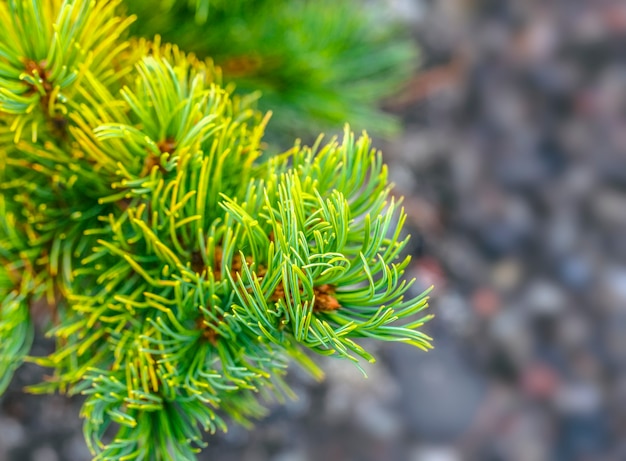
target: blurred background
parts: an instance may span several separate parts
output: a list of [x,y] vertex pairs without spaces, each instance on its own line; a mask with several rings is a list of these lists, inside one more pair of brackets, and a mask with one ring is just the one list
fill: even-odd
[[[222,461],[626,461],[626,2],[602,0],[382,0],[383,13],[404,21],[420,51],[413,76],[382,104],[387,112],[400,118],[403,134],[378,139],[410,217],[412,263],[410,276],[417,278],[416,291],[435,284],[430,310],[437,316],[426,328],[434,339],[435,351],[425,353],[397,344],[372,345],[381,361],[367,368],[368,380],[347,362],[323,361],[328,380],[319,385],[294,369],[291,380],[300,399],[276,407],[252,430],[233,426],[228,434],[214,437],[200,459]],[[88,461],[77,414],[81,403],[61,397],[23,396],[20,386],[32,382],[40,371],[25,365],[0,405],[0,459],[14,461]]]

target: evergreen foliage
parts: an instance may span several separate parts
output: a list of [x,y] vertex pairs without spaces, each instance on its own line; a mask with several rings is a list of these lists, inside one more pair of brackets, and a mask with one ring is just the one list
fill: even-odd
[[[405,216],[400,201],[392,197],[385,164],[365,134],[358,139],[346,129],[342,141],[319,139],[311,148],[298,144],[283,154],[262,160],[262,137],[268,119],[255,109],[255,97],[235,95],[221,85],[221,70],[160,40],[129,39],[128,28],[134,18],[119,16],[122,0],[0,0],[0,227],[0,393],[5,390],[14,371],[25,359],[51,369],[52,376],[29,391],[86,395],[82,410],[85,438],[96,460],[192,460],[203,445],[203,432],[226,428],[225,417],[245,425],[264,414],[262,402],[291,395],[284,378],[287,365],[294,360],[319,379],[323,375],[307,351],[352,360],[375,360],[358,342],[362,338],[405,342],[426,350],[430,339],[417,329],[430,317],[420,313],[426,306],[426,295],[406,296],[411,284],[402,277],[409,260],[400,256],[407,241],[401,231]],[[48,357],[28,356],[37,325],[45,324],[46,334],[56,340],[56,350]]]
[[244,94],[260,90],[263,96],[259,103],[261,111],[271,110],[274,114],[268,128],[272,139],[281,142],[293,135],[311,135],[313,140],[320,130],[333,129],[348,121],[355,127],[373,129],[378,134],[391,135],[399,129],[396,119],[378,109],[379,101],[399,90],[414,70],[417,52],[411,40],[402,37],[404,33],[389,18],[385,19],[361,0],[190,0],[155,2],[151,0],[132,0],[127,7],[140,18],[131,26],[134,33],[150,38],[158,33],[166,40],[204,57],[209,56],[222,68],[225,81],[235,83],[238,91]]

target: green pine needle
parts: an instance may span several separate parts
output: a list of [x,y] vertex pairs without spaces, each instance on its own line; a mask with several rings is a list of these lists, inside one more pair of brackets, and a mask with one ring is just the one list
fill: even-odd
[[[294,361],[320,380],[323,376],[310,353],[346,359],[358,365],[360,360],[375,361],[360,341],[365,338],[402,342],[427,350],[431,340],[419,329],[426,320],[427,294],[410,296],[411,282],[403,277],[410,260],[402,255],[408,240],[401,231],[406,218],[401,199],[392,196],[386,167],[366,134],[356,139],[347,126],[341,140],[320,138],[311,148],[298,144],[283,154],[266,158],[263,134],[269,118],[254,109],[257,96],[235,96],[231,87],[221,87],[221,70],[171,45],[124,38],[131,20],[116,15],[121,1],[57,0],[0,0],[0,137],[0,393],[6,389],[15,370],[25,359],[51,369],[51,377],[28,388],[32,393],[61,392],[87,395],[81,412],[87,443],[96,460],[193,460],[204,445],[204,434],[226,429],[225,418],[247,426],[266,413],[262,403],[294,396],[284,378],[289,364]],[[37,323],[56,339],[56,350],[47,357],[28,357]],[[198,9],[202,21],[207,10]]]

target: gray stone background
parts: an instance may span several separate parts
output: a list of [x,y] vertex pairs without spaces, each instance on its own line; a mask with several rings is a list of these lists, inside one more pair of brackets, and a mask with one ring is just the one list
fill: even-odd
[[[388,0],[387,11],[408,21],[422,50],[421,71],[386,107],[404,119],[404,135],[393,141],[378,140],[411,217],[413,262],[410,271],[421,287],[436,284],[431,310],[438,316],[428,327],[437,349],[426,354],[402,345],[374,345],[380,363],[367,367],[369,379],[345,362],[325,361],[327,380],[319,385],[294,370],[291,378],[300,400],[275,408],[252,432],[233,426],[228,434],[212,438],[201,460],[226,461],[625,461],[626,457],[626,2],[566,0]],[[36,380],[41,371],[25,365],[0,403],[0,461],[87,461],[78,413],[80,401],[57,396],[23,396],[21,386]],[[42,342],[39,353],[50,346]]]

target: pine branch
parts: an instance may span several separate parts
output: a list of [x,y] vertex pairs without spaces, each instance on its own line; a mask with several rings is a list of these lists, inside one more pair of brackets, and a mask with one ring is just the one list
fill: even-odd
[[[375,360],[359,341],[364,338],[403,342],[428,350],[431,339],[418,330],[425,321],[426,293],[413,297],[407,295],[412,282],[403,277],[410,259],[402,256],[407,240],[401,231],[406,217],[400,200],[393,199],[385,165],[366,134],[357,139],[347,127],[341,141],[320,139],[310,148],[297,143],[286,153],[266,159],[262,137],[268,118],[253,108],[257,96],[240,96],[221,86],[221,70],[171,45],[124,38],[131,19],[115,16],[120,1],[56,0],[0,1],[0,19],[8,32],[0,37],[0,350],[0,391],[5,390],[15,370],[25,359],[53,370],[50,378],[29,388],[32,393],[61,392],[87,395],[82,411],[85,437],[95,459],[191,460],[203,446],[203,433],[227,429],[224,417],[247,426],[266,412],[261,403],[293,396],[284,378],[289,363],[296,362],[320,380],[323,376],[310,352],[351,360]],[[36,322],[57,340],[55,351],[47,357],[28,357]]]

